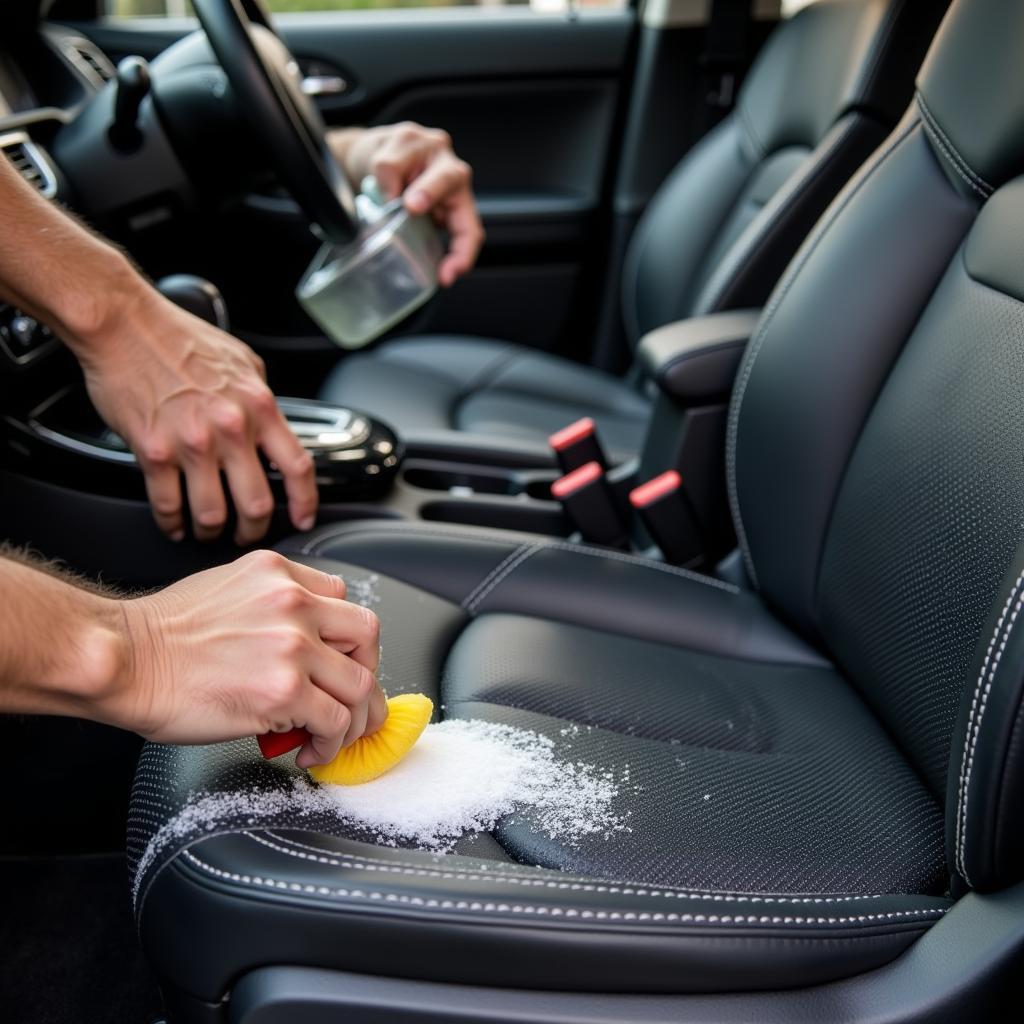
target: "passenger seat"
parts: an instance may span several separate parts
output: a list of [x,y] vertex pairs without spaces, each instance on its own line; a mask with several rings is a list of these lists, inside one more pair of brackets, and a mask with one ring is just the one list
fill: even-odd
[[[622,277],[622,300],[626,332],[633,347],[645,333],[672,321],[728,309],[761,306],[798,246],[841,187],[894,126],[911,98],[913,79],[947,4],[941,0],[820,0],[778,27],[759,55],[740,92],[735,110],[691,150],[657,191],[633,235]],[[324,401],[371,410],[405,436],[420,431],[456,431],[499,436],[546,451],[545,438],[552,432],[583,415],[593,416],[611,453],[622,459],[640,450],[651,408],[635,372],[623,380],[562,358],[498,340],[440,335],[403,338],[341,361],[319,394]]]

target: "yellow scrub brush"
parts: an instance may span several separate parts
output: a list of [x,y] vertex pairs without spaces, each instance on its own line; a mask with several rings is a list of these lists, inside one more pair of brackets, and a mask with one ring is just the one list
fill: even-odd
[[[372,735],[362,737],[345,748],[328,764],[313,766],[309,772],[318,782],[342,785],[359,785],[370,781],[384,774],[401,761],[416,743],[429,721],[433,710],[433,702],[423,694],[401,694],[388,699],[388,716],[382,727]],[[264,757],[272,758],[300,746],[308,740],[309,734],[303,729],[294,729],[284,733],[269,733],[257,738]]]

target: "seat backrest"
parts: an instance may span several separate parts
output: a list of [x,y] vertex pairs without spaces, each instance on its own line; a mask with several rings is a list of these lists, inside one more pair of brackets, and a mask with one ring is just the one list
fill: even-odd
[[839,190],[894,126],[911,97],[914,77],[944,9],[946,0],[819,0],[779,26],[762,49],[739,94],[735,110],[692,149],[660,187],[634,231],[624,266],[622,305],[626,328],[632,344],[648,331],[674,320],[724,309],[760,306],[804,237]]
[[995,0],[955,0],[919,77],[917,99],[890,138],[841,193],[799,251],[771,298],[741,367],[730,412],[726,465],[734,518],[750,578],[777,611],[822,642],[880,716],[948,810],[951,868],[969,883],[985,889],[1024,876],[1024,843],[1014,801],[1024,794],[1024,718],[1021,713],[1024,627],[1014,634],[1024,583],[1021,543],[1024,524],[1024,59],[1024,5]]

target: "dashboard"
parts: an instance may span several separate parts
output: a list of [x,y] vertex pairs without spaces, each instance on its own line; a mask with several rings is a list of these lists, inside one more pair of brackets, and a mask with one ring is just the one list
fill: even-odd
[[0,117],[31,110],[39,105],[34,93],[23,73],[10,55],[0,53]]

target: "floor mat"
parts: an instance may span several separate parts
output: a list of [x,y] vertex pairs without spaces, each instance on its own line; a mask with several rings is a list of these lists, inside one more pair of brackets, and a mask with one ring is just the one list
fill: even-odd
[[154,978],[145,962],[137,940],[128,897],[128,877],[123,855],[85,855],[64,857],[0,858],[0,1018],[19,1024],[143,1024],[160,1010],[161,1002]]

